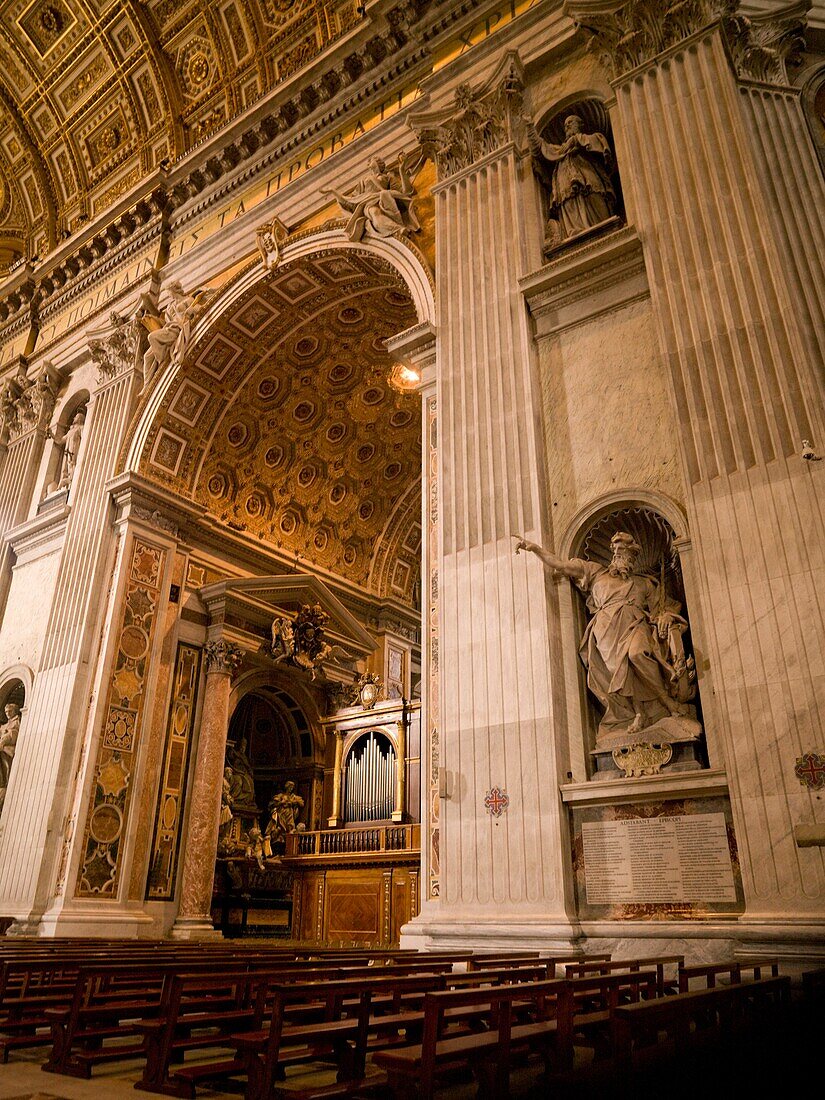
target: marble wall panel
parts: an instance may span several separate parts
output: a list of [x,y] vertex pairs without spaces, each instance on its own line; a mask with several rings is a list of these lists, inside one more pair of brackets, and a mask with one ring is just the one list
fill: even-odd
[[563,537],[576,513],[601,497],[629,487],[661,492],[680,502],[685,498],[674,419],[663,365],[658,357],[649,300],[643,300],[594,317],[541,340],[539,349],[547,462],[547,481],[554,536],[557,541]]

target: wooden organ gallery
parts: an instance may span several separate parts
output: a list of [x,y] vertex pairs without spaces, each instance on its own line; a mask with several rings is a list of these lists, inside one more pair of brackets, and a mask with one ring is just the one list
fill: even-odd
[[823,609],[825,278],[825,4],[695,0],[0,0],[0,929],[13,936],[202,940],[256,936],[326,946],[612,952],[825,958],[825,616]]

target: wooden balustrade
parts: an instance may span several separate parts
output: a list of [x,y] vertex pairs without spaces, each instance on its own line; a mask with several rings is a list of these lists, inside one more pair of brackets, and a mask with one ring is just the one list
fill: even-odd
[[296,832],[287,835],[285,857],[292,858],[326,857],[331,855],[400,852],[412,852],[420,850],[420,824],[390,824],[373,826]]

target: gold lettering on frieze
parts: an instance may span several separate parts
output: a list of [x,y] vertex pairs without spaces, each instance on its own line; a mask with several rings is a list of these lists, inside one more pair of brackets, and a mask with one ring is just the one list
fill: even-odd
[[319,165],[382,122],[413,102],[419,95],[418,83],[400,89],[368,114],[363,115],[336,131],[331,133],[290,162],[254,183],[250,188],[208,216],[194,228],[188,228],[180,238],[171,243],[168,259],[174,260],[188,252],[195,246],[261,203],[301,176]]
[[537,5],[540,0],[501,0],[460,34],[434,51],[433,73],[442,68],[511,23],[514,19]]
[[134,261],[131,265],[99,285],[85,297],[73,303],[55,318],[42,327],[38,336],[37,347],[38,351],[47,346],[79,324],[87,320],[123,292],[129,289],[136,280],[149,273],[154,265],[153,254],[148,254]]

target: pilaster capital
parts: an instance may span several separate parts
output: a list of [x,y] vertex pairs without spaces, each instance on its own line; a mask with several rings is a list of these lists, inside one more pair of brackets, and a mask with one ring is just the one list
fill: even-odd
[[590,32],[606,69],[617,79],[644,64],[653,61],[661,54],[705,28],[717,23],[721,27],[735,71],[739,77],[768,83],[788,84],[787,64],[793,64],[804,44],[803,31],[810,0],[800,0],[780,10],[749,18],[738,13],[739,0],[565,0],[563,10],[578,26]]
[[244,657],[243,649],[222,639],[218,639],[207,643],[204,649],[206,671],[207,675],[213,673],[227,674],[231,676],[236,673]]
[[135,317],[124,317],[113,311],[109,314],[109,324],[106,329],[91,334],[88,343],[90,353],[98,372],[98,384],[103,385],[127,371],[138,367],[144,329],[139,319]]
[[32,378],[28,378],[26,362],[21,356],[16,375],[5,382],[0,393],[0,438],[4,442],[11,442],[30,431],[39,430],[45,434],[64,378],[63,372],[48,361],[44,362]]
[[527,121],[523,113],[525,101],[524,68],[517,53],[509,51],[488,81],[476,87],[464,82],[455,89],[453,105],[436,111],[415,113],[409,117],[409,124],[416,134],[425,153],[435,161],[440,181],[472,166],[483,157],[509,144],[523,145]]
[[723,27],[730,57],[736,74],[742,79],[787,87],[791,82],[787,67],[799,65],[805,46],[805,30],[809,0],[803,0],[777,11],[751,17],[733,14],[723,19]]

